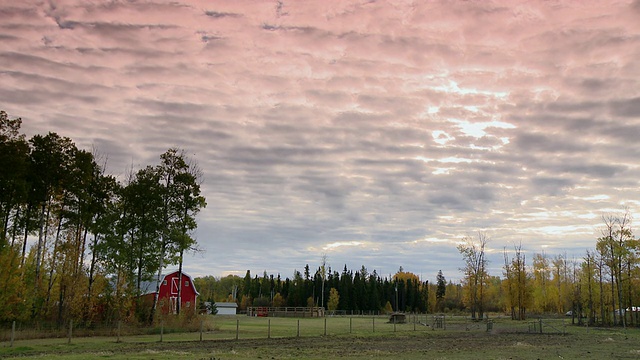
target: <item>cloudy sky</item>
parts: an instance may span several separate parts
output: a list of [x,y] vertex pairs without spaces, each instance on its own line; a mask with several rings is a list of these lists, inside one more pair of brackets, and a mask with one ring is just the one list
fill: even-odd
[[528,253],[566,254],[576,259],[595,246],[602,215],[626,208],[640,221],[640,1],[632,1],[218,1],[191,0],[161,1],[0,0],[0,108],[21,119],[26,136],[53,131],[72,138],[78,146],[108,157],[108,172],[123,178],[129,168],[159,163],[159,155],[171,146],[181,147],[197,161],[205,173],[203,188],[209,206],[199,215],[197,239],[203,251],[188,258],[185,271],[196,276],[269,272],[291,277],[294,269],[317,268],[323,252],[334,269],[366,267],[386,276],[401,267],[432,281],[440,268],[448,279],[459,280],[462,261],[455,247],[462,237],[484,231],[488,236],[492,275],[501,275],[502,250],[520,242]]

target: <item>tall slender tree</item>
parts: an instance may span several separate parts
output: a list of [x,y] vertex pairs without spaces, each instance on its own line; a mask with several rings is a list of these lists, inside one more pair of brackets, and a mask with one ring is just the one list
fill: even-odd
[[440,269],[437,274],[436,287],[436,311],[442,311],[443,309],[444,300],[446,295],[446,287],[447,283],[445,277]]
[[476,240],[468,236],[463,238],[463,242],[457,247],[463,258],[465,266],[461,270],[465,275],[464,281],[471,312],[472,319],[482,319],[484,316],[483,299],[483,287],[487,277],[486,266],[488,262],[485,256],[485,248],[488,241],[488,236],[482,232],[478,232]]
[[[20,133],[20,128],[22,121],[20,118],[10,119],[5,111],[0,111],[0,169],[11,169],[11,171],[0,171],[0,251],[4,246],[9,245],[8,238],[11,237],[11,244],[15,242],[15,237],[19,224],[18,220],[21,208],[26,201],[27,192],[28,186],[26,176],[28,170],[29,160],[29,146],[25,139],[24,135]],[[15,230],[9,236],[11,227]]]

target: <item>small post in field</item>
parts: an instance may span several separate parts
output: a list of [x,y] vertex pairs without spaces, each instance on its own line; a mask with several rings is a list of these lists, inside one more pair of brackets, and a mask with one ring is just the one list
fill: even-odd
[[328,335],[327,334],[327,320],[325,317],[324,322],[324,336]]
[[16,322],[15,319],[12,323],[11,337],[10,342],[10,347],[13,347],[15,336],[15,332]]
[[351,335],[352,331],[352,318],[350,317],[349,332]]
[[393,327],[395,333],[396,331],[396,316],[392,316],[393,318],[393,325],[394,325]]
[[269,339],[271,338],[270,333],[271,326],[270,325],[270,319],[268,319],[268,339]]
[[71,342],[73,326],[73,320],[70,320],[69,326],[68,337],[68,343],[70,344]]
[[122,321],[118,320],[117,327],[117,343],[121,342],[120,341],[121,327],[121,322]]
[[163,340],[164,326],[164,322],[162,321],[161,320],[160,336],[160,342],[164,341]]
[[239,338],[239,319],[237,319],[236,322],[236,335],[235,339],[238,340]]
[[300,321],[298,318],[297,323],[297,337],[300,337]]
[[372,327],[374,333],[375,331],[375,317],[376,316],[372,317]]
[[200,339],[199,339],[201,343],[203,340],[203,321],[201,318],[200,323]]

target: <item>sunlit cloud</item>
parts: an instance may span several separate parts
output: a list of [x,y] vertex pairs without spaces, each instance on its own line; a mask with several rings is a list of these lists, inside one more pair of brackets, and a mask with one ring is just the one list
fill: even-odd
[[448,143],[450,141],[455,139],[444,131],[438,130],[432,132],[432,136],[434,141],[440,145],[444,145]]
[[453,123],[465,134],[476,138],[480,138],[486,136],[487,134],[486,130],[489,128],[512,129],[516,127],[513,125],[505,122],[497,121],[474,123],[465,120],[451,119],[449,121]]
[[364,243],[359,241],[338,241],[340,242],[335,242],[328,244],[326,244],[323,248],[323,250],[328,250],[337,249],[343,247],[359,247],[364,245]]

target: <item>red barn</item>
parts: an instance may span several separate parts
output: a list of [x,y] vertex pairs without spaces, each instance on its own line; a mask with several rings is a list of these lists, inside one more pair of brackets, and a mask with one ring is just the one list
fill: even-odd
[[[178,293],[178,289],[180,288],[181,305],[180,312],[195,311],[197,304],[197,297],[199,294],[196,289],[192,279],[188,274],[182,272],[182,280],[180,283],[180,275],[179,270],[171,273],[164,275],[160,284],[158,302],[158,309],[166,314],[177,313]],[[153,294],[155,297],[155,292]]]

